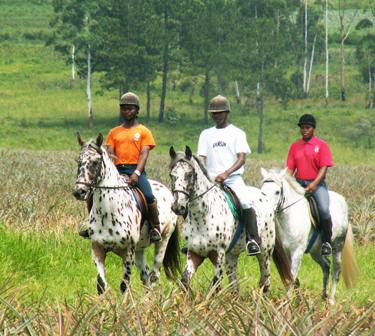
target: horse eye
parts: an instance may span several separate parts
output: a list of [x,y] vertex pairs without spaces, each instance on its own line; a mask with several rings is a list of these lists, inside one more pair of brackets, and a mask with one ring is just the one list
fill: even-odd
[[280,191],[276,191],[276,195],[279,195],[280,193]]

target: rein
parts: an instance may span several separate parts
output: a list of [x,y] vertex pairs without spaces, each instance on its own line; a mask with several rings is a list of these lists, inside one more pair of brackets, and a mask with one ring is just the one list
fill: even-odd
[[[213,183],[211,187],[210,187],[202,193],[192,198],[191,199],[191,195],[187,192],[183,190],[175,189],[171,192],[175,193],[173,192],[181,193],[187,196],[189,201],[191,202],[202,197],[216,186],[218,186],[218,183]],[[181,161],[185,162],[193,168],[194,171],[195,169],[195,167],[187,160],[182,158],[174,162],[173,167],[177,162]],[[196,182],[196,175],[194,175],[194,185]]]
[[290,204],[287,205],[281,208],[285,201],[283,185],[282,184],[280,185],[274,180],[266,180],[262,182],[265,183],[274,183],[280,186],[280,197],[279,201],[276,208],[276,212],[279,213],[280,213],[289,208],[300,201],[304,199],[305,197],[303,196],[298,199]]

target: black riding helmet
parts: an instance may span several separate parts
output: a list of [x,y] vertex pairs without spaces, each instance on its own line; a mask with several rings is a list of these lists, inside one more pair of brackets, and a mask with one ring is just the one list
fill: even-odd
[[316,128],[316,121],[313,115],[309,114],[305,114],[301,116],[299,120],[298,125],[300,127],[305,124],[305,125],[309,125],[313,127],[314,128]]

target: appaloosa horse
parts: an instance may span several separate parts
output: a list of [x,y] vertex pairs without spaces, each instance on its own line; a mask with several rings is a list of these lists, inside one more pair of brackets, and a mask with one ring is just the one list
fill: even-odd
[[[269,197],[274,207],[276,215],[276,229],[278,237],[284,248],[290,261],[292,277],[294,282],[298,282],[297,276],[301,265],[302,258],[304,253],[309,253],[316,262],[320,265],[323,272],[323,291],[322,295],[324,299],[328,298],[328,284],[330,272],[330,258],[321,256],[321,239],[312,225],[309,213],[309,205],[304,195],[306,190],[298,184],[295,178],[289,175],[286,169],[279,172],[273,170],[269,171],[262,168],[261,171],[263,178],[261,190]],[[333,304],[336,288],[341,270],[341,258],[342,256],[343,275],[345,283],[347,287],[354,286],[357,279],[358,272],[353,252],[353,239],[351,226],[348,221],[348,207],[344,197],[334,192],[330,191],[330,211],[332,219],[332,243],[333,255],[332,285],[329,299],[329,303]]]
[[[171,161],[170,172],[174,200],[172,209],[178,214],[187,216],[184,225],[185,237],[187,245],[187,261],[182,280],[183,285],[188,289],[191,278],[204,259],[208,257],[216,268],[213,285],[218,287],[223,277],[225,265],[227,276],[238,292],[237,269],[238,256],[245,250],[246,244],[245,234],[238,222],[233,215],[223,190],[211,181],[203,164],[197,157],[192,155],[190,148],[186,147],[185,153],[180,152],[176,153],[172,146],[170,152]],[[258,188],[249,187],[248,191],[251,198],[253,207],[256,213],[259,233],[261,240],[261,254],[257,255],[260,269],[260,280],[259,284],[263,291],[267,291],[270,285],[270,259],[273,252],[275,241],[275,232],[274,215],[272,205],[265,196]]]
[[103,138],[100,133],[95,142],[92,140],[84,143],[78,133],[78,141],[81,147],[78,163],[77,177],[73,193],[78,200],[85,200],[92,193],[93,205],[89,215],[89,234],[92,241],[92,255],[98,271],[97,286],[100,295],[107,287],[105,272],[105,260],[107,252],[112,251],[123,259],[124,274],[120,287],[123,293],[130,283],[131,268],[134,260],[140,272],[142,282],[146,285],[157,281],[160,275],[160,269],[162,262],[167,276],[172,279],[179,273],[179,256],[178,229],[176,225],[177,216],[172,212],[171,207],[173,199],[171,192],[161,183],[150,180],[153,192],[157,200],[162,234],[162,240],[155,244],[155,257],[151,273],[150,273],[144,257],[144,249],[150,245],[148,233],[149,229],[147,221],[142,226],[142,216],[136,196],[124,177],[120,175],[107,153],[106,149],[102,146]]

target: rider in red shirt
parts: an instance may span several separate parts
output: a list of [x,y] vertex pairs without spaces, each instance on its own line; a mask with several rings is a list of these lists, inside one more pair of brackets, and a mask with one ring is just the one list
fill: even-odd
[[288,172],[296,177],[297,181],[305,188],[306,192],[311,193],[317,203],[319,209],[321,226],[322,246],[321,251],[322,255],[331,255],[332,251],[331,243],[332,229],[332,222],[329,210],[329,195],[325,180],[328,167],[334,166],[330,149],[327,143],[315,136],[316,119],[310,114],[304,114],[299,120],[298,127],[299,125],[302,138],[291,145],[288,154],[287,162]]

